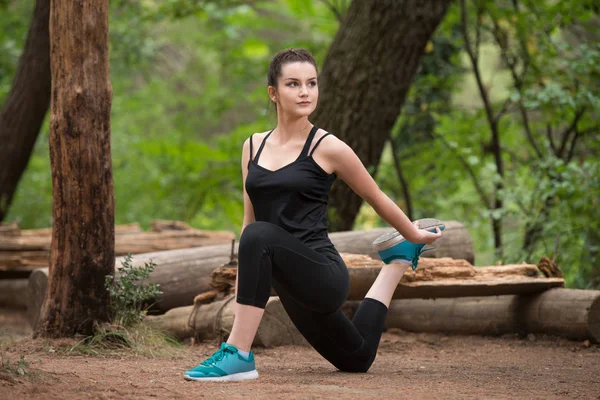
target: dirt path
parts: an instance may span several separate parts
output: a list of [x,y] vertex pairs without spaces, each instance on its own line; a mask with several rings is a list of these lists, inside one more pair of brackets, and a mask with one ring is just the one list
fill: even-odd
[[184,348],[178,357],[167,359],[152,359],[141,357],[96,357],[51,353],[46,343],[27,339],[11,344],[4,354],[14,361],[24,354],[34,375],[13,380],[0,379],[0,399],[137,399],[238,398],[261,399],[279,398],[292,399],[318,398],[353,399],[391,399],[395,398],[422,399],[510,399],[515,398],[538,399],[600,399],[600,347],[550,337],[522,339],[515,337],[487,338],[474,336],[466,337],[398,332],[384,333],[377,359],[368,374],[352,374],[337,372],[312,349],[297,347],[287,347],[272,349],[256,349],[257,367],[261,375],[258,381],[225,384],[190,382],[182,380],[182,372],[208,356],[217,348],[213,343]]

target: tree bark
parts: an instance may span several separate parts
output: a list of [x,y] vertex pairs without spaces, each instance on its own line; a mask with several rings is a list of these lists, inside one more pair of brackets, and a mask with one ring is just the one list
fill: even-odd
[[[412,80],[417,71],[425,46],[444,15],[450,0],[397,0],[357,1],[352,2],[331,46],[323,65],[323,70],[319,79],[321,88],[319,105],[312,118],[315,124],[335,134],[352,148],[372,175],[376,173],[384,145],[399,114]],[[351,230],[362,201],[347,185],[340,181],[333,185],[330,197],[331,212],[329,222],[331,231]]]
[[48,288],[36,335],[55,337],[92,334],[94,324],[109,321],[109,295],[105,287],[105,276],[114,274],[115,253],[114,248],[114,201],[110,146],[110,113],[112,94],[109,71],[108,44],[108,1],[81,0],[77,2],[62,0],[52,0],[50,19],[52,94],[50,130],[50,151],[53,191],[53,227]]
[[421,299],[411,299],[393,300],[390,305],[385,326],[418,332],[441,332],[453,334],[476,334],[499,335],[507,333],[541,333],[552,334],[577,340],[591,339],[600,342],[600,291],[555,288],[539,294],[523,296],[510,295],[493,297],[479,297],[429,300]]
[[20,179],[27,165],[35,143],[49,106],[51,86],[49,49],[49,20],[50,0],[37,0],[25,44],[11,89],[0,112],[0,179],[0,221],[4,220]]

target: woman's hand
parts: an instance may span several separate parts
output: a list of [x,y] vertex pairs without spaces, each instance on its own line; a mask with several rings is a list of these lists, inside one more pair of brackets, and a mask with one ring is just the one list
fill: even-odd
[[423,229],[419,229],[418,221],[414,221],[413,224],[418,230],[418,237],[415,243],[424,244],[431,244],[441,237],[442,233],[438,226],[435,228],[435,232],[431,232]]

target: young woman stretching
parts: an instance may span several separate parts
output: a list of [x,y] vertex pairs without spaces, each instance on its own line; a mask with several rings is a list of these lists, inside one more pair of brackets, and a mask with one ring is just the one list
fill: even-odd
[[[286,311],[295,325],[307,340],[320,354],[341,371],[366,372],[374,361],[392,294],[409,265],[418,261],[419,250],[442,235],[437,227],[434,232],[420,229],[378,187],[353,150],[338,138],[312,125],[307,118],[316,108],[318,98],[317,69],[314,59],[305,49],[288,49],[278,53],[270,63],[268,74],[268,93],[277,109],[277,126],[268,133],[255,134],[245,141],[243,148],[242,171],[244,186],[244,218],[239,247],[235,318],[231,334],[215,354],[193,369],[186,371],[184,378],[192,380],[222,381],[258,378],[251,347],[273,285]],[[349,276],[346,265],[327,236],[327,205],[329,190],[336,177],[343,179],[352,189],[373,207],[375,211],[417,249],[405,262],[394,262],[385,265],[351,321],[340,311],[349,291]]]

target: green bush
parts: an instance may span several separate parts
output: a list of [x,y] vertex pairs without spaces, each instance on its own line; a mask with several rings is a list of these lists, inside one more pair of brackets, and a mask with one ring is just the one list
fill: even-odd
[[122,266],[118,270],[118,276],[107,275],[105,281],[106,289],[110,292],[112,317],[113,322],[117,325],[128,327],[142,321],[146,314],[148,302],[163,293],[159,290],[159,284],[151,283],[146,284],[145,281],[155,269],[156,265],[151,261],[141,266],[137,267],[132,264],[132,258],[131,254],[127,254],[122,262]]

